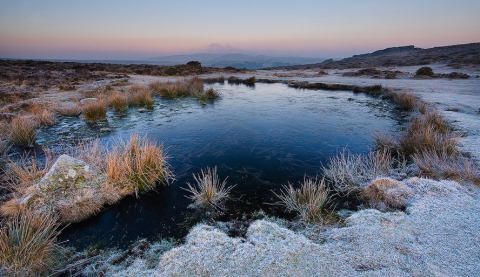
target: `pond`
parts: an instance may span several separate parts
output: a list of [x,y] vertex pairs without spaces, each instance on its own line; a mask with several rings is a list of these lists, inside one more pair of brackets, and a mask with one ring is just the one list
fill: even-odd
[[393,132],[399,129],[398,115],[389,103],[383,100],[347,91],[298,90],[282,84],[258,84],[254,87],[215,84],[211,86],[220,91],[223,96],[215,102],[203,104],[194,99],[187,98],[171,100],[158,98],[152,111],[130,107],[128,114],[108,113],[108,121],[97,124],[88,124],[77,118],[61,118],[57,124],[40,132],[38,143],[52,147],[70,141],[98,136],[107,145],[118,139],[128,139],[131,134],[140,134],[163,145],[169,157],[169,163],[176,177],[176,181],[151,193],[125,199],[83,222],[72,225],[65,230],[62,236],[66,243],[81,249],[92,243],[108,247],[122,247],[139,238],[184,237],[195,220],[188,220],[193,212],[186,207],[191,203],[183,189],[193,179],[192,174],[199,172],[201,168],[216,166],[222,179],[228,176],[228,185],[237,185],[232,192],[232,199],[227,202],[227,211],[222,220],[237,219],[261,209],[268,214],[279,215],[279,209],[271,204],[276,201],[272,193],[288,182],[297,182],[307,176],[321,175],[321,165],[344,148],[354,153],[366,153],[372,148],[375,132]]

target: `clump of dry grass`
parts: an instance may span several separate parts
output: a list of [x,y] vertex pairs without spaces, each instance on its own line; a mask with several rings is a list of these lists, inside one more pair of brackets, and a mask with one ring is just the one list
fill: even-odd
[[38,123],[33,117],[21,115],[13,118],[10,124],[10,132],[9,136],[12,143],[18,146],[23,147],[31,147],[35,144],[36,136],[36,130],[38,126]]
[[220,98],[220,93],[216,90],[212,88],[210,88],[204,91],[200,94],[196,96],[199,100],[204,101],[213,100],[218,98],[219,96]]
[[399,144],[399,149],[407,156],[426,151],[431,151],[439,153],[445,152],[451,154],[458,153],[458,146],[457,138],[452,134],[448,125],[438,112],[428,112],[425,114],[421,115],[414,119],[413,119],[405,133],[400,139]]
[[107,181],[112,189],[125,195],[134,193],[138,196],[139,192],[153,190],[159,182],[168,183],[172,176],[167,164],[165,155],[162,148],[150,142],[146,139],[133,135],[128,142],[122,142],[108,154],[106,166]]
[[381,151],[388,151],[392,153],[398,152],[399,150],[399,143],[397,138],[391,135],[383,133],[378,133],[374,135],[375,141],[375,146],[376,150]]
[[52,126],[55,122],[55,113],[43,105],[37,103],[33,103],[28,107],[27,111],[32,114],[37,121],[38,121],[39,125],[48,126]]
[[96,139],[92,141],[83,141],[79,143],[69,150],[68,153],[72,156],[77,158],[85,162],[101,172],[105,171],[105,158],[107,154],[105,149],[101,144],[99,139]]
[[7,275],[14,276],[38,276],[48,273],[57,262],[62,248],[56,240],[60,232],[59,226],[54,218],[40,216],[36,216],[31,213],[25,213],[19,216],[5,220],[2,224],[0,231],[0,264],[2,269]]
[[279,200],[279,204],[285,207],[290,212],[295,212],[306,222],[310,223],[321,222],[325,214],[325,211],[329,203],[331,198],[329,194],[329,190],[325,184],[324,179],[320,180],[316,178],[305,178],[303,182],[300,183],[300,187],[296,188],[291,184],[289,182],[288,186],[284,186],[279,194],[274,193]]
[[202,101],[208,100],[212,100],[217,98],[221,95],[217,91],[213,89],[209,89],[205,90],[203,80],[199,78],[195,77],[191,79],[181,80],[174,82],[160,83],[162,82],[154,82],[149,85],[150,89],[155,93],[163,97],[172,99],[176,98],[185,97],[193,97],[197,98]]
[[211,168],[207,168],[206,170],[201,170],[200,174],[196,175],[193,175],[196,184],[194,185],[187,183],[188,188],[184,189],[192,194],[188,198],[194,201],[197,206],[204,207],[210,207],[215,209],[219,209],[222,202],[229,198],[230,191],[236,186],[227,187],[226,185],[227,177],[222,182],[219,178],[216,167]]
[[474,161],[466,157],[459,155],[453,155],[447,152],[425,151],[424,152],[413,154],[413,161],[417,164],[420,169],[422,177],[423,176],[436,179],[449,179],[459,181],[469,181],[480,185],[480,173]]
[[87,103],[83,105],[82,106],[82,112],[85,118],[89,121],[93,121],[102,120],[106,118],[107,106],[105,101],[101,100],[97,100],[97,101]]
[[371,152],[366,155],[358,155],[343,151],[336,156],[330,159],[328,166],[323,168],[323,172],[325,176],[331,183],[336,192],[346,195],[359,192],[360,189],[372,180],[378,177],[382,177],[389,176],[405,169],[404,162],[394,158],[390,152],[385,150]]
[[137,86],[132,86],[130,89],[130,93],[128,97],[128,103],[133,106],[144,106],[148,108],[152,108],[154,103],[154,100],[152,96],[152,92],[147,87],[141,86],[135,85]]
[[128,98],[126,95],[118,93],[113,93],[115,94],[110,95],[108,99],[109,105],[113,107],[117,112],[123,112],[127,110],[128,110],[128,105],[129,103]]
[[449,125],[437,111],[433,110],[429,110],[413,119],[405,132],[397,139],[390,136],[380,134],[376,136],[376,145],[378,149],[384,149],[393,152],[397,152],[407,157],[410,157],[415,154],[425,152],[447,153],[453,155],[458,153],[458,146],[457,137],[453,134]]
[[32,185],[36,183],[47,173],[50,168],[52,164],[52,159],[48,153],[46,160],[43,164],[39,163],[35,157],[31,158],[23,157],[17,161],[10,161],[7,166],[5,174],[10,185],[12,190],[16,192],[23,192],[27,188]]
[[393,93],[392,99],[400,108],[406,111],[411,111],[415,109],[417,107],[420,100],[414,95],[412,93],[402,92],[400,93]]

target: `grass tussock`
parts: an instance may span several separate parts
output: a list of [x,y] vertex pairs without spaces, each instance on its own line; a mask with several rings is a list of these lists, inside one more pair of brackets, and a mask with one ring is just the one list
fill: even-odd
[[141,106],[149,108],[153,108],[154,101],[151,90],[149,88],[142,86],[135,85],[130,88],[128,99],[128,104],[132,106]]
[[452,155],[447,152],[426,151],[424,152],[414,154],[413,159],[420,169],[422,177],[423,176],[436,179],[447,179],[459,181],[470,181],[480,186],[480,173],[474,161],[466,157],[458,155]]
[[205,101],[217,99],[220,95],[218,91],[212,88],[208,88],[210,89],[205,90],[202,94],[198,95],[197,98],[202,101]]
[[31,113],[37,121],[38,121],[39,125],[46,126],[50,126],[55,124],[55,113],[43,105],[36,103],[34,103],[28,107],[27,112]]
[[346,151],[342,151],[336,156],[330,159],[328,166],[323,168],[323,172],[325,176],[332,184],[335,191],[342,195],[346,195],[359,192],[360,189],[374,179],[378,177],[384,177],[399,173],[404,170],[405,166],[404,161],[394,158],[390,151],[384,150],[371,152],[366,155],[362,155],[352,154]]
[[68,153],[72,156],[81,160],[85,162],[96,169],[102,172],[105,170],[105,159],[107,152],[98,139],[92,140],[94,141],[81,142],[69,150]]
[[403,92],[399,93],[395,93],[392,95],[392,99],[395,104],[396,104],[402,109],[406,111],[413,111],[418,105],[420,100],[414,95],[411,93],[406,92]]
[[10,141],[14,144],[21,147],[33,147],[35,143],[36,137],[36,130],[38,126],[38,122],[33,117],[29,116],[20,115],[12,119],[10,126]]
[[16,192],[23,192],[27,188],[32,185],[36,183],[47,173],[50,168],[52,164],[51,162],[52,160],[49,154],[47,153],[46,163],[40,164],[36,158],[32,158],[28,159],[25,156],[18,161],[10,161],[6,168],[5,174],[10,185],[12,190]]
[[450,130],[449,126],[439,113],[435,112],[429,112],[413,119],[408,128],[399,141],[399,150],[407,156],[428,151],[430,152],[454,154],[458,153],[458,141],[456,136],[454,136]]
[[208,207],[216,209],[220,209],[222,202],[229,198],[230,191],[235,187],[233,186],[227,187],[226,184],[227,178],[221,181],[217,173],[217,167],[209,168],[205,170],[202,169],[198,175],[193,175],[196,184],[193,185],[187,182],[187,187],[185,190],[191,194],[188,198],[194,201],[197,206],[204,207]]
[[406,157],[412,157],[412,155],[425,152],[447,153],[450,155],[456,155],[459,151],[457,138],[453,133],[450,126],[436,110],[429,110],[412,119],[406,131],[397,139],[386,135],[377,135],[376,140],[376,145],[378,149],[383,149],[400,153]]
[[113,93],[115,94],[110,95],[108,99],[109,106],[113,107],[115,111],[120,112],[124,112],[128,110],[128,105],[129,103],[128,98],[126,95],[118,93]]
[[0,230],[0,265],[5,274],[9,276],[38,276],[46,274],[49,271],[58,263],[59,254],[62,248],[57,241],[57,237],[60,232],[59,226],[55,219],[48,217],[36,216],[31,213],[25,213],[21,215],[4,221]]
[[288,211],[297,213],[305,222],[312,223],[322,222],[325,212],[330,200],[329,190],[325,184],[324,179],[320,180],[316,178],[305,178],[298,188],[296,188],[290,183],[282,189],[279,194],[275,194],[279,200],[279,204],[285,207]]
[[103,120],[106,118],[107,106],[105,101],[101,100],[96,100],[98,101],[91,102],[85,103],[87,104],[82,105],[82,112],[85,118],[89,121],[94,121]]
[[149,85],[150,89],[155,93],[163,97],[172,99],[184,97],[194,97],[202,101],[209,100],[213,100],[219,97],[220,95],[217,90],[211,89],[204,89],[204,82],[201,78],[193,77],[195,78],[171,82],[164,83],[158,82],[154,82]]
[[168,183],[172,176],[167,164],[165,155],[162,148],[152,143],[146,139],[133,135],[128,142],[122,142],[108,154],[106,166],[107,181],[114,190],[126,195],[135,193],[137,196],[141,192],[153,190],[158,183]]

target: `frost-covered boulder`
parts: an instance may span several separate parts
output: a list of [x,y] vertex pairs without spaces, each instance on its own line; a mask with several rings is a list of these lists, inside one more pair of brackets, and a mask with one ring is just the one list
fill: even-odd
[[61,222],[76,222],[86,218],[98,212],[106,202],[113,202],[115,196],[110,196],[103,191],[104,176],[83,161],[66,155],[61,155],[42,179],[36,184],[29,187],[23,195],[13,199],[4,204],[1,209],[4,214],[15,214],[27,208],[37,213],[59,216]]

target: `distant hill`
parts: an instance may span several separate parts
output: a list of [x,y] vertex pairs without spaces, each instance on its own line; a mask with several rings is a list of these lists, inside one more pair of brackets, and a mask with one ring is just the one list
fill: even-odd
[[185,64],[186,62],[194,60],[199,61],[205,66],[214,67],[224,67],[231,66],[236,68],[255,69],[270,67],[288,66],[311,63],[319,63],[325,59],[315,58],[281,56],[253,55],[238,53],[224,53],[220,54],[208,53],[195,53],[193,54],[162,56],[149,59],[148,62],[163,65]]
[[418,48],[412,45],[408,46],[394,47],[376,51],[368,54],[355,55],[351,57],[339,60],[334,60],[330,59],[319,63],[300,65],[294,66],[278,67],[276,68],[293,69],[298,69],[321,68],[325,69],[334,68],[338,69],[353,68],[362,68],[382,66],[403,66],[422,65],[436,63],[445,63],[453,66],[470,65],[480,65],[480,43],[465,44],[430,48],[426,49]]

